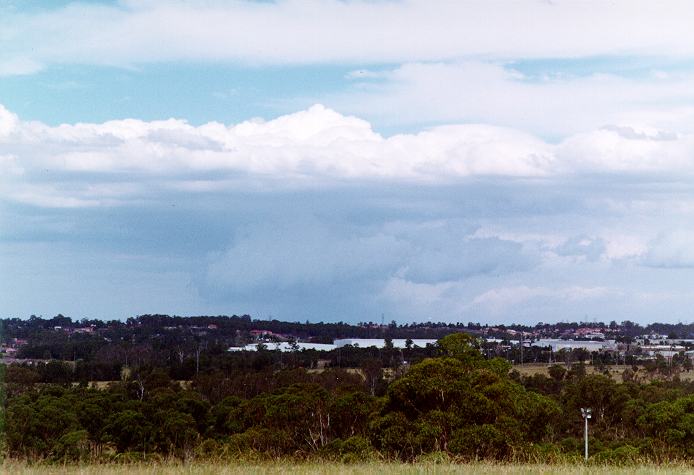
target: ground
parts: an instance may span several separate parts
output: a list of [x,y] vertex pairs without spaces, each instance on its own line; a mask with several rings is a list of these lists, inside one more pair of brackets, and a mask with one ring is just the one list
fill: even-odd
[[[526,376],[534,374],[542,374],[549,376],[548,368],[553,365],[545,363],[526,363],[522,365],[518,364],[513,366],[513,369],[519,371],[522,375]],[[632,368],[632,365],[607,365],[606,367],[608,370],[611,377],[617,382],[622,382],[622,374],[626,368]],[[694,371],[681,371],[679,374],[680,379],[684,381],[690,381],[694,380]],[[590,365],[585,366],[587,374],[599,373],[597,367]],[[642,377],[647,377],[642,366],[639,366],[639,370]],[[558,364],[563,365],[563,363],[559,363]]]
[[2,473],[25,475],[56,475],[60,474],[89,475],[124,475],[128,474],[149,475],[169,474],[178,475],[204,475],[269,474],[273,475],[288,474],[310,475],[329,474],[365,475],[424,474],[454,474],[471,475],[475,474],[528,475],[608,474],[625,475],[670,474],[694,474],[694,468],[682,465],[670,466],[643,466],[615,467],[572,465],[525,465],[480,463],[470,464],[420,464],[374,463],[348,465],[329,463],[322,464],[314,463],[301,464],[280,462],[255,464],[222,463],[160,464],[106,465],[48,465],[30,466],[22,463],[6,462],[0,466]]

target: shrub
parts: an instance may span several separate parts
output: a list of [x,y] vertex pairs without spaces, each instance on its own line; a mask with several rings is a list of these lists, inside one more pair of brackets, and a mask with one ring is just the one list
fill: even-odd
[[603,464],[616,465],[624,465],[636,463],[642,458],[638,448],[630,445],[625,445],[612,449],[607,449],[595,455],[594,458],[595,462]]
[[90,450],[89,439],[89,433],[85,430],[77,430],[66,433],[57,440],[53,447],[54,459],[62,461],[76,461],[86,459],[89,455]]

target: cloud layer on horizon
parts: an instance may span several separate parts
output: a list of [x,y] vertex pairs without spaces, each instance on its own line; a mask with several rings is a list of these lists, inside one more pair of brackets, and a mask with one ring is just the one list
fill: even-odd
[[300,1],[142,1],[76,2],[61,0],[50,5],[6,1],[0,10],[0,119],[0,313],[13,316],[62,311],[73,316],[121,317],[143,312],[271,314],[288,319],[367,320],[386,314],[400,320],[549,321],[586,318],[651,320],[687,318],[694,301],[688,285],[694,278],[694,192],[694,39],[691,2],[599,1],[450,2],[342,0]]
[[465,124],[434,127],[418,133],[383,136],[374,132],[369,122],[316,105],[309,109],[267,121],[254,120],[232,125],[211,122],[197,127],[177,119],[148,122],[132,119],[93,124],[65,124],[53,127],[37,122],[25,122],[0,106],[0,164],[4,199],[40,206],[67,207],[114,205],[131,200],[143,200],[154,190],[174,190],[196,193],[244,190],[301,189],[363,182],[438,185],[461,183],[472,177],[494,177],[547,179],[586,175],[605,175],[616,179],[667,180],[677,181],[694,175],[694,134],[619,125],[606,126],[590,132],[574,134],[555,144],[512,129],[480,124]]
[[[693,137],[684,133],[616,125],[570,136],[555,145],[516,130],[477,124],[450,125],[386,137],[374,132],[368,122],[319,106],[267,121],[255,120],[229,125],[214,122],[195,127],[181,120],[147,121],[129,120],[54,126],[20,119],[0,108],[0,174],[3,264],[28,289],[35,273],[55,283],[55,299],[75,306],[74,285],[88,277],[83,286],[98,294],[113,276],[132,297],[119,311],[205,311],[226,313],[221,307],[258,314],[343,318],[377,314],[377,308],[406,321],[426,318],[510,321],[603,315],[611,311],[644,319],[668,303],[679,312],[691,301],[683,284],[694,271],[692,256],[687,250],[693,230],[684,225],[694,211],[694,198],[687,184],[694,171]],[[170,310],[162,293],[156,301],[165,308],[155,309],[146,292],[126,286],[128,281],[177,290]],[[18,292],[4,289],[18,308],[26,308]],[[94,274],[95,261],[107,269],[104,275]],[[15,256],[11,242],[24,242]]]

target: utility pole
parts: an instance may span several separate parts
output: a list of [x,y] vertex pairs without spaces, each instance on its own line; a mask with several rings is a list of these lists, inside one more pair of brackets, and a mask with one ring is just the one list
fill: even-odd
[[582,416],[584,420],[584,455],[585,461],[588,461],[589,452],[588,451],[588,421],[591,417],[592,409],[588,408],[581,408]]

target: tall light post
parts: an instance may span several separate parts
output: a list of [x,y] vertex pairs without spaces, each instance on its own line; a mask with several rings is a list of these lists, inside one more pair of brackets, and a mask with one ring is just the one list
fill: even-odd
[[588,420],[591,419],[592,409],[588,408],[581,408],[581,413],[584,420],[584,455],[585,461],[588,461]]
[[521,329],[520,336],[520,361],[521,367],[523,364],[523,339],[524,335],[522,330]]

